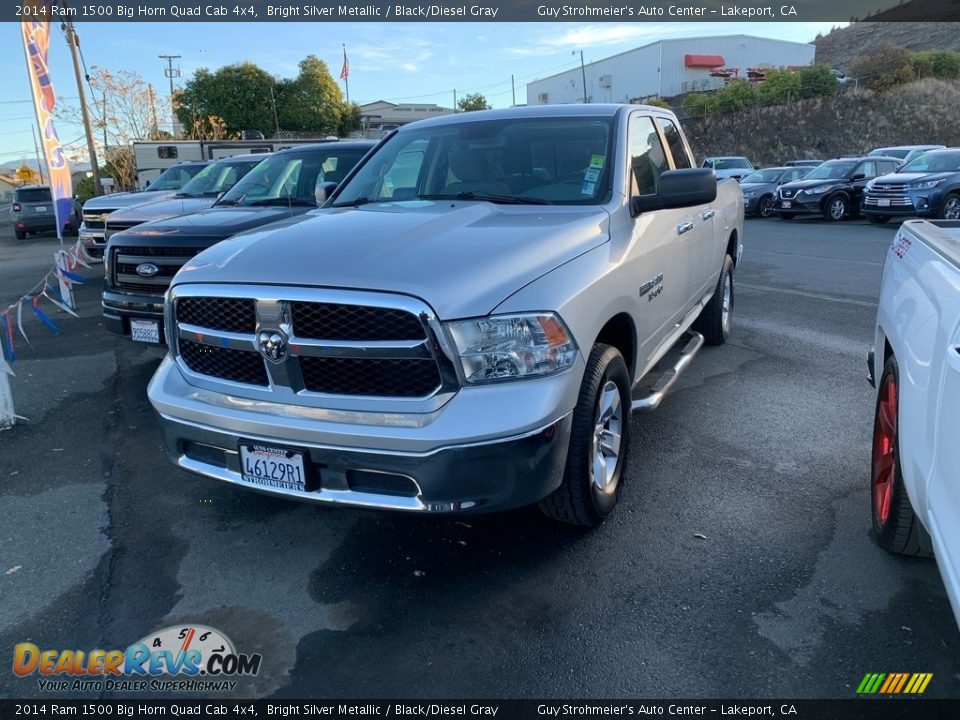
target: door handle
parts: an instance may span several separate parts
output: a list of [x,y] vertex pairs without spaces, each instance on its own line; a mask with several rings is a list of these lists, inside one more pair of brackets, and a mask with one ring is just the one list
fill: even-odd
[[676,225],[676,229],[677,233],[681,235],[693,229],[695,225],[691,222],[684,222]]
[[713,218],[715,215],[715,209],[708,209],[703,211],[702,211],[700,215],[701,219],[706,220]]

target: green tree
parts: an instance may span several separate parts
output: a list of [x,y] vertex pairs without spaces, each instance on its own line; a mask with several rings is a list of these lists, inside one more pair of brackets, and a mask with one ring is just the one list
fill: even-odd
[[818,63],[811,66],[800,69],[797,74],[801,84],[800,97],[807,98],[834,95],[838,92],[839,86],[838,81],[828,65],[822,63]]
[[960,78],[960,52],[952,51],[929,51],[933,77],[948,80]]
[[666,109],[671,109],[671,105],[664,98],[657,96],[644,100],[643,104]]
[[801,76],[798,72],[782,69],[767,71],[764,80],[758,89],[759,97],[767,104],[784,104],[799,98],[802,86]]
[[491,109],[484,95],[477,93],[472,94],[468,94],[459,99],[457,103],[457,109],[461,112],[466,112]]
[[199,69],[176,96],[176,112],[179,120],[189,134],[207,119],[212,117],[221,118],[226,134],[234,134],[246,130],[258,130],[268,137],[274,133],[275,127],[272,94],[276,92],[277,80],[272,76],[251,62],[225,66],[213,72],[206,68]]
[[717,111],[726,113],[757,106],[758,98],[757,89],[747,80],[739,79],[731,82],[715,93],[714,100]]
[[277,89],[277,110],[280,127],[287,130],[325,134],[338,134],[352,124],[353,109],[344,102],[342,93],[337,83],[333,78],[326,63],[313,55],[308,55],[299,65],[299,75],[294,79],[281,81]]
[[875,51],[862,55],[855,59],[851,67],[851,74],[859,79],[860,85],[876,90],[885,90],[897,85],[911,81],[915,77],[911,62],[911,54],[906,50],[900,47],[889,45]]

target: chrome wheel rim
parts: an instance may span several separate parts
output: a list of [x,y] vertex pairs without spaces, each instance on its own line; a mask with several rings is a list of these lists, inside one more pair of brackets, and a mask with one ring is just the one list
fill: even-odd
[[612,381],[608,380],[601,391],[595,420],[595,428],[592,442],[591,473],[593,484],[600,493],[611,494],[616,490],[616,472],[619,462],[622,439],[623,417],[623,407],[618,386]]
[[732,277],[730,273],[727,273],[725,278],[723,299],[722,302],[722,328],[725,333],[729,333],[730,328],[732,305]]
[[838,198],[832,201],[830,205],[830,214],[833,219],[838,220],[842,218],[845,213],[845,204],[843,200]]
[[944,219],[953,220],[960,219],[960,198],[952,197],[946,201],[943,214]]

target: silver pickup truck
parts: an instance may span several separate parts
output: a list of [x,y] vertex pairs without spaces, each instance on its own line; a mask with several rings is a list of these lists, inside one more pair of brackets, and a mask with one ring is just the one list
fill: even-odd
[[163,418],[167,451],[178,467],[242,487],[304,501],[433,513],[490,511],[536,503],[554,519],[584,525],[598,524],[611,512],[621,495],[629,449],[632,411],[654,409],[703,343],[722,344],[730,332],[734,293],[733,276],[742,251],[743,200],[736,180],[717,182],[712,170],[697,168],[675,115],[658,108],[631,104],[533,107],[459,114],[415,123],[390,134],[313,213],[235,236],[199,254],[176,275],[165,304],[168,353],[149,385],[149,399]]

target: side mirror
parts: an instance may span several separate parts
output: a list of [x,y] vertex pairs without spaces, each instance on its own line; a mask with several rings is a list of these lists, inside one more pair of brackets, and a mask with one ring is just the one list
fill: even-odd
[[318,207],[323,205],[337,187],[338,184],[334,182],[330,182],[318,181],[315,187],[315,199]]
[[660,175],[658,193],[654,195],[636,196],[632,197],[630,203],[631,213],[635,216],[645,212],[654,210],[689,207],[714,202],[717,194],[717,181],[713,170],[701,168],[692,168],[667,171]]
[[866,177],[865,173],[856,173],[850,178],[852,181],[856,181],[866,179]]

